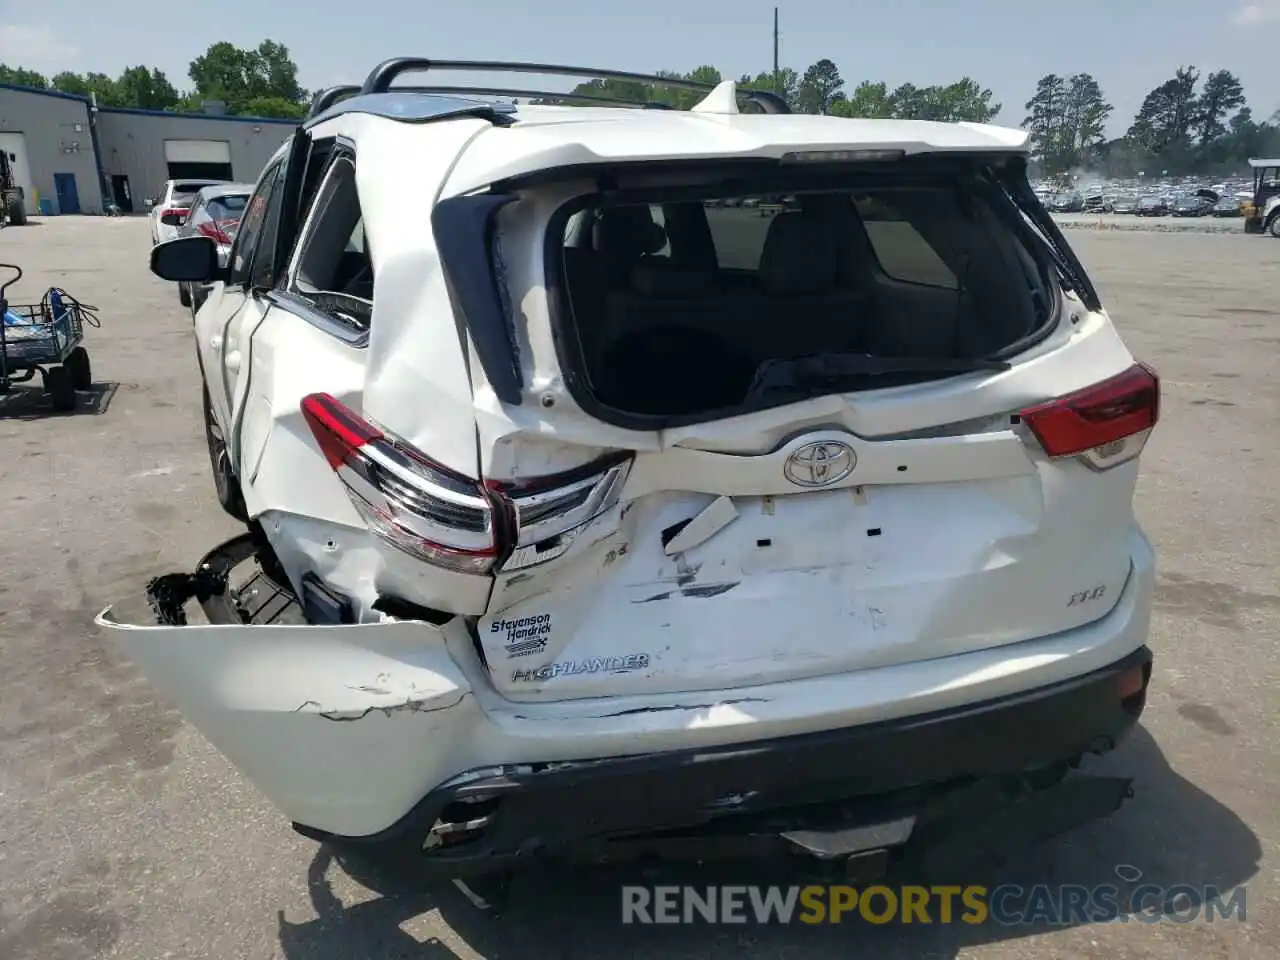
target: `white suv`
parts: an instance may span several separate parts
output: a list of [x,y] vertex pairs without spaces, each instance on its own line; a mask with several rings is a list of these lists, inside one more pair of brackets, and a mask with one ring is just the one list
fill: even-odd
[[162,190],[160,199],[149,212],[152,241],[153,245],[176,238],[182,225],[197,194],[203,187],[221,184],[226,181],[201,179],[193,180],[167,180]]
[[360,91],[327,92],[262,174],[223,272],[212,241],[192,236],[153,249],[151,270],[167,280],[214,284],[195,321],[211,457],[221,504],[249,528],[187,573],[157,578],[138,616],[118,605],[100,617],[135,663],[306,835],[455,868],[600,844],[768,840],[840,860],[887,863],[995,835],[1017,846],[1036,836],[1111,812],[1128,793],[1128,779],[1065,776],[1087,754],[1111,749],[1139,718],[1147,696],[1153,554],[1131,511],[1139,454],[1158,418],[1159,379],[1127,351],[1082,267],[1027,184],[1027,134],[991,126],[786,115],[775,98],[721,83],[693,111],[500,103],[391,87],[397,74],[449,64],[406,59],[379,66]]

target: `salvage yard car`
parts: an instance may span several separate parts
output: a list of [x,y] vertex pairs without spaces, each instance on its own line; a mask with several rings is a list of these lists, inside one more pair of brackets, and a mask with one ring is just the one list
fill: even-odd
[[[203,187],[195,194],[188,212],[178,229],[177,236],[204,235],[214,240],[217,245],[219,268],[225,269],[235,234],[245,207],[256,185],[227,183]],[[208,286],[180,282],[178,286],[180,303],[194,312],[203,301]]]
[[[527,104],[532,92],[475,88],[476,95],[520,96],[518,105],[394,85],[402,74],[440,68],[539,72],[539,65],[400,60],[380,64],[360,87],[328,90],[262,173],[224,270],[209,237],[178,238],[151,251],[151,271],[168,281],[214,284],[194,323],[216,496],[247,530],[185,571],[161,576],[98,619],[152,683],[308,837],[434,871],[495,870],[523,858],[708,844],[765,853],[788,849],[871,872],[906,861],[934,869],[982,849],[1014,849],[1117,809],[1131,780],[1073,771],[1090,755],[1111,750],[1140,719],[1148,689],[1154,557],[1131,506],[1141,453],[1159,418],[1159,378],[1126,349],[1083,266],[1027,183],[1027,133],[993,126],[791,115],[773,94],[648,77],[705,94],[691,111]],[[553,67],[594,78],[636,75]]]
[[194,197],[203,187],[220,183],[224,181],[200,179],[167,180],[162,189],[159,201],[152,206],[148,213],[151,229],[152,245],[175,238],[190,209]]

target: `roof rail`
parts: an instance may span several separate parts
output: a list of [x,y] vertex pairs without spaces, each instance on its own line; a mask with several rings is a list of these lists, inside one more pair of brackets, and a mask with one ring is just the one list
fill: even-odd
[[628,106],[645,109],[675,110],[676,108],[667,103],[656,101],[641,102],[612,97],[551,91],[482,86],[416,86],[395,87],[393,92],[420,93],[453,96],[473,96],[477,94],[491,96],[579,102],[593,104]]
[[359,93],[361,89],[359,85],[337,85],[317,92],[313,97],[308,110],[308,118],[316,116],[323,112],[338,101]]
[[[707,93],[714,89],[714,85],[684,79],[614,70],[578,67],[563,65],[500,61],[434,60],[425,58],[404,57],[389,59],[376,66],[368,75],[359,91],[363,95],[390,92],[395,80],[405,73],[445,70],[497,73],[514,73],[634,82],[652,87],[669,87]],[[526,96],[632,105],[632,101],[592,98],[588,100],[588,95],[576,95],[525,90],[504,90],[500,92],[492,88],[469,87],[419,88],[420,92],[485,93],[503,96]],[[740,88],[739,93],[746,102],[753,103],[767,113],[791,113],[785,100],[776,93]]]

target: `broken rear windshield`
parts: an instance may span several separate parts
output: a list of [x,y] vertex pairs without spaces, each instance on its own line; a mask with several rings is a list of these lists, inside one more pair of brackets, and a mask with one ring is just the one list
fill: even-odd
[[[752,387],[763,365],[801,357],[860,354],[873,357],[965,360],[993,356],[1046,328],[1054,301],[1047,255],[1007,196],[990,181],[941,175],[891,179],[850,174],[836,187],[731,193],[668,189],[579,202],[550,242],[559,245],[565,295],[560,312],[571,329],[577,382],[603,407],[623,415],[689,421],[762,405]],[[825,392],[895,385],[950,375],[946,365],[924,363],[892,374],[845,377]]]

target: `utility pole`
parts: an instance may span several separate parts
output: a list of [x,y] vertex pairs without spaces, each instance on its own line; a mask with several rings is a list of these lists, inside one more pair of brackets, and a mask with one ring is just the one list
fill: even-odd
[[774,93],[781,95],[779,80],[779,20],[778,7],[775,6],[774,11],[773,36],[773,79]]

